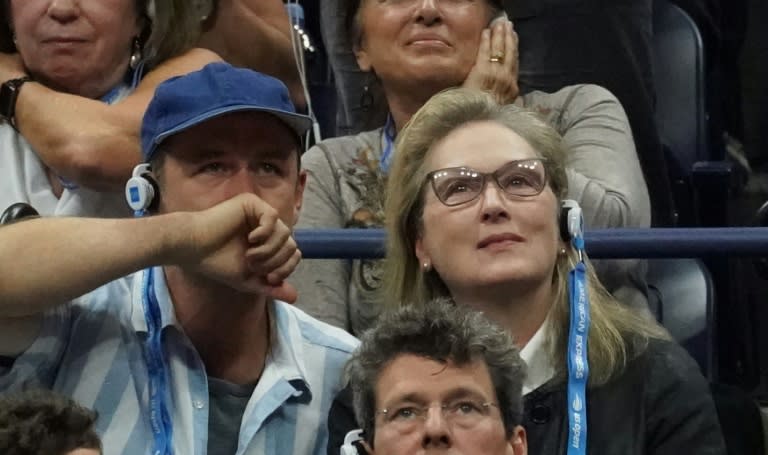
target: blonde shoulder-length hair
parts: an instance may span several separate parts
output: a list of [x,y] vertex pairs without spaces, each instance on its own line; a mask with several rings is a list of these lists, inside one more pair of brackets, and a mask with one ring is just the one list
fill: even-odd
[[[491,121],[508,128],[526,140],[545,161],[549,186],[560,202],[566,197],[568,184],[565,169],[565,153],[560,135],[534,113],[513,105],[499,105],[487,94],[474,90],[456,88],[443,91],[430,99],[412,118],[398,136],[395,146],[397,150],[388,180],[385,214],[387,234],[387,258],[384,265],[383,295],[386,305],[395,306],[425,303],[437,297],[450,295],[446,285],[435,271],[424,272],[415,254],[415,243],[421,231],[426,173],[425,160],[433,145],[452,131],[470,122]],[[592,321],[588,341],[591,386],[603,384],[622,371],[630,358],[643,350],[650,338],[668,339],[666,331],[657,324],[617,301],[600,283],[586,258]],[[553,300],[549,320],[552,326],[549,348],[560,374],[565,371],[569,323],[569,305],[567,291],[567,277],[577,260],[576,252],[570,246],[566,255],[559,255],[552,274]],[[558,223],[557,215],[553,214],[552,223]]]

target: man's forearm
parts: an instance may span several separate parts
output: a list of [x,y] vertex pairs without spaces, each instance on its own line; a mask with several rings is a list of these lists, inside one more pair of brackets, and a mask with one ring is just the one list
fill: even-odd
[[84,294],[104,284],[148,266],[164,264],[170,261],[172,246],[170,238],[174,225],[183,226],[177,222],[185,214],[172,214],[139,219],[44,218],[26,221],[0,228],[0,317],[14,317],[35,314]]

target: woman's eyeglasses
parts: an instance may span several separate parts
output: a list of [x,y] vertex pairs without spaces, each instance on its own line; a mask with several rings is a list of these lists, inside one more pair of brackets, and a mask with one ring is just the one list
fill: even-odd
[[445,206],[454,206],[470,202],[477,198],[485,189],[487,181],[490,177],[505,194],[517,197],[528,197],[540,194],[546,185],[547,177],[545,162],[542,158],[517,160],[507,163],[492,173],[483,173],[467,167],[446,168],[433,171],[427,175],[436,196]]

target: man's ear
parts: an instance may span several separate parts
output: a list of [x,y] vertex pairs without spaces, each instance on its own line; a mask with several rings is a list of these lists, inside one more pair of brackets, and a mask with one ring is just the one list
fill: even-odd
[[527,438],[525,430],[520,424],[514,428],[512,436],[508,439],[508,449],[507,451],[508,455],[527,455]]
[[303,203],[303,195],[306,185],[307,175],[306,171],[302,169],[298,173],[297,182],[295,190],[295,194],[294,213],[293,225],[295,225],[298,221]]

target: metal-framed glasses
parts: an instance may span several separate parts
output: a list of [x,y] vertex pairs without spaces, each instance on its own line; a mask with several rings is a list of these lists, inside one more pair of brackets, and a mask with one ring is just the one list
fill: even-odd
[[[470,399],[463,399],[441,404],[439,408],[442,417],[448,424],[459,428],[468,429],[473,427],[483,420],[489,417],[493,408],[498,408],[497,403],[487,402],[482,402]],[[425,406],[409,403],[379,410],[375,414],[383,416],[383,424],[391,427],[399,432],[406,433],[415,429],[424,424],[428,416],[429,411],[435,405]]]
[[447,206],[455,206],[473,201],[484,191],[488,180],[492,179],[505,194],[515,197],[528,197],[540,194],[546,185],[547,179],[545,160],[539,158],[510,161],[491,173],[483,173],[468,167],[459,167],[440,169],[427,173],[427,179],[430,183],[437,198]]

